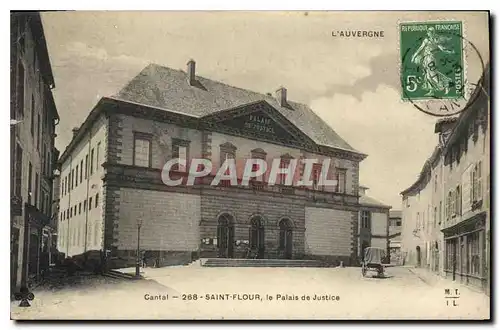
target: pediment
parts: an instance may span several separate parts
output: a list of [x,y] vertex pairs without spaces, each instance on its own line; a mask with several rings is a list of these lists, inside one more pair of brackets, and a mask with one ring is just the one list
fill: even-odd
[[223,111],[203,117],[203,124],[213,128],[218,131],[225,132],[254,139],[261,140],[300,147],[311,146],[315,145],[313,141],[268,103],[264,101],[244,105],[237,108]]

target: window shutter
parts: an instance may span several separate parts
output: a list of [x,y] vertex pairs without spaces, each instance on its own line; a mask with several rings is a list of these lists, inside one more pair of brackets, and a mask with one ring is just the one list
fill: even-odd
[[481,160],[478,164],[477,182],[477,200],[482,200],[482,175],[481,170],[482,164]]
[[474,173],[475,169],[473,168],[470,172],[470,184],[469,188],[470,192],[470,202],[471,206],[474,201],[474,189],[475,185],[474,178]]

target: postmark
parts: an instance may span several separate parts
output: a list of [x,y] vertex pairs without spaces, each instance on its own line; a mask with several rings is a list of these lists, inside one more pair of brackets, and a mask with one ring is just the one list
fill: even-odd
[[[475,91],[481,84],[481,75],[484,69],[484,63],[476,47],[464,37],[464,27],[461,21],[437,21],[433,22],[404,22],[399,24],[400,44],[400,59],[401,97],[404,102],[410,102],[418,109],[428,114],[441,117],[455,115],[466,109],[472,103],[477,95]],[[473,64],[474,69],[471,74],[468,70],[469,61]]]

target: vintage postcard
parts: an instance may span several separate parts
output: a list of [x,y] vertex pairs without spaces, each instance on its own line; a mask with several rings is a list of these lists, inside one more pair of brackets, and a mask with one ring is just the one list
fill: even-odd
[[171,11],[80,11],[71,12],[11,12],[11,120],[10,124],[11,262],[11,318],[17,320],[353,320],[490,319],[491,270],[490,193],[490,17],[487,11],[378,11],[351,12],[257,11],[249,12]]

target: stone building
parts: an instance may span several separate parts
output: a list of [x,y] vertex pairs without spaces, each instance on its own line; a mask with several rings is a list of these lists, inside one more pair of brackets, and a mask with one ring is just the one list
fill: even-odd
[[464,283],[482,287],[485,291],[489,291],[489,256],[490,240],[489,235],[490,209],[489,205],[490,159],[490,122],[488,93],[489,89],[489,65],[482,79],[483,86],[478,85],[467,108],[456,117],[438,120],[434,131],[439,134],[439,143],[431,156],[426,162],[416,182],[402,193],[403,201],[402,217],[403,215],[402,247],[406,263],[429,268],[434,272]]
[[54,165],[59,155],[54,145],[55,131],[59,118],[52,95],[54,84],[41,18],[38,13],[20,12],[12,12],[11,17],[11,124],[10,128],[11,140],[11,282],[13,288],[26,284],[29,276],[39,274],[48,264],[47,245],[53,232],[52,185]]
[[389,215],[389,245],[390,249],[391,263],[401,265],[403,261],[401,251],[401,242],[402,220],[402,214],[401,210],[390,210]]
[[[140,250],[146,251],[160,265],[188,262],[200,257],[243,258],[312,258],[335,264],[342,261],[347,265],[355,262],[358,254],[357,236],[359,209],[359,162],[367,156],[356,151],[306,106],[289,100],[286,88],[279,88],[275,95],[258,93],[234,87],[195,75],[195,62],[190,60],[186,72],[150,64],[115,96],[102,98],[79,128],[74,130],[74,137],[60,158],[61,172],[61,186],[59,236],[58,248],[71,256],[91,255],[97,251],[108,251],[109,267],[117,267],[134,265],[139,237]],[[251,181],[249,186],[232,186],[223,181],[214,187],[210,183],[219,167],[226,159],[234,159],[239,170],[247,158],[264,159],[269,165],[273,159],[280,159],[284,167],[293,159],[315,158],[319,161],[313,167],[313,187],[309,189],[281,184],[267,185],[269,172]],[[179,165],[168,173],[173,177],[186,180],[189,163],[192,158],[210,159],[214,165],[210,175],[198,181],[196,185],[167,186],[161,181],[161,170],[167,161],[173,159],[186,160],[187,166]],[[317,186],[317,176],[321,171],[320,164],[324,158],[331,158],[329,179],[337,179],[337,186]],[[299,165],[296,174],[303,175],[304,167]]]
[[362,252],[367,247],[376,247],[383,248],[389,257],[389,211],[391,207],[380,202],[366,194],[367,187],[361,186],[359,188],[360,195],[359,204],[360,202],[359,223],[359,235],[358,246],[359,256],[362,257]]

